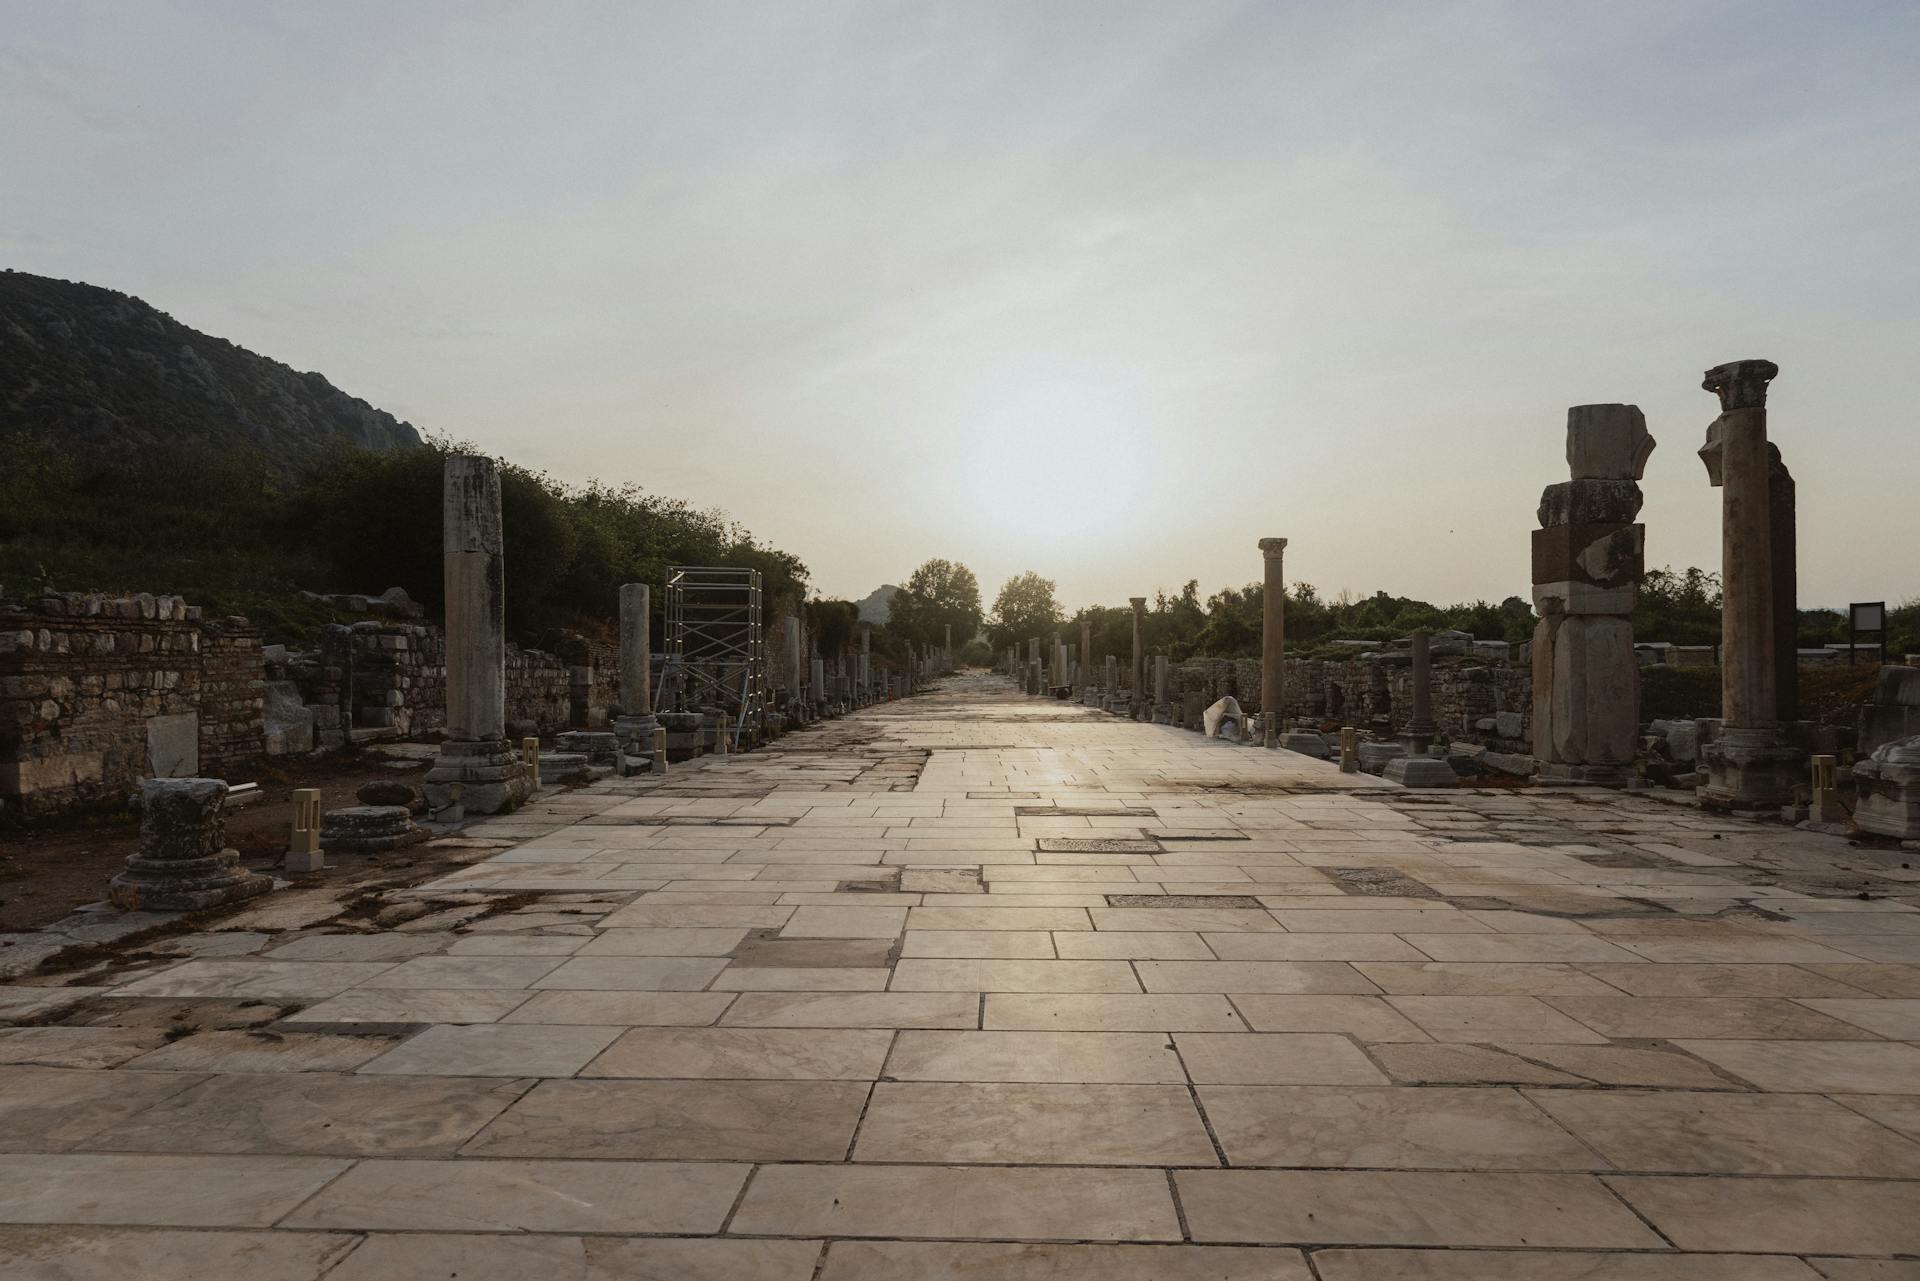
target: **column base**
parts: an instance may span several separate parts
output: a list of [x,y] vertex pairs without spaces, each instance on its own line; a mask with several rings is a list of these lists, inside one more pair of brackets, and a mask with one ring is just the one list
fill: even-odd
[[1411,788],[1433,789],[1457,787],[1459,782],[1457,774],[1446,761],[1427,756],[1408,755],[1395,758],[1387,762],[1384,771],[1384,778]]
[[1279,748],[1318,759],[1330,759],[1334,754],[1331,746],[1321,734],[1308,732],[1290,731],[1280,735],[1277,742]]
[[424,791],[431,809],[439,812],[452,803],[451,784],[460,784],[460,806],[465,814],[492,814],[516,810],[535,790],[530,769],[515,751],[502,740],[463,741],[449,740],[441,744],[434,765],[425,777]]
[[108,901],[121,910],[194,911],[239,902],[268,893],[273,887],[273,877],[240,868],[238,851],[227,849],[205,858],[149,860],[137,854],[129,859],[127,868],[110,880]]
[[1610,763],[1603,764],[1551,762],[1536,758],[1535,782],[1557,786],[1592,786],[1625,789],[1635,783],[1635,775],[1630,765]]
[[1795,785],[1806,781],[1806,757],[1800,750],[1784,743],[1775,729],[1724,729],[1718,738],[1701,749],[1700,758],[1708,779],[1697,792],[1703,806],[1714,809],[1777,809],[1792,800]]

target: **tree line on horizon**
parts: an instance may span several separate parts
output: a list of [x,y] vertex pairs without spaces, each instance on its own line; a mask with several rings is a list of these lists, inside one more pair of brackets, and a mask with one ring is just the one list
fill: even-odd
[[[987,666],[1010,646],[1056,635],[1077,646],[1083,620],[1090,623],[1094,654],[1130,655],[1133,623],[1131,605],[1083,607],[1070,613],[1059,602],[1056,583],[1031,570],[1016,574],[1003,584],[990,609],[983,609],[976,576],[963,564],[936,558],[918,568],[894,598],[890,633],[923,644],[939,644],[945,624],[952,623],[957,651],[962,635],[970,638],[961,660]],[[1311,583],[1294,583],[1286,593],[1286,634],[1289,653],[1303,657],[1331,657],[1344,651],[1331,643],[1348,639],[1387,643],[1418,629],[1464,631],[1480,639],[1520,644],[1531,640],[1538,620],[1528,599],[1511,595],[1496,604],[1482,600],[1443,606],[1386,592],[1324,599]],[[1197,580],[1188,580],[1177,592],[1155,591],[1145,611],[1142,639],[1147,650],[1180,661],[1190,657],[1245,658],[1260,654],[1265,586],[1258,582],[1223,588],[1202,599]],[[1717,645],[1721,634],[1721,598],[1719,574],[1693,567],[1681,570],[1665,567],[1647,571],[1637,594],[1633,622],[1637,639],[1687,645]],[[1889,608],[1888,650],[1893,655],[1920,650],[1920,596]],[[1810,647],[1847,641],[1846,617],[1837,610],[1800,610],[1799,644]]]

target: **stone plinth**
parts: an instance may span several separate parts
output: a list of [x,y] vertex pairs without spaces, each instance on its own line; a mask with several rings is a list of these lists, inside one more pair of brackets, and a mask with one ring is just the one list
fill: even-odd
[[668,763],[678,763],[694,759],[701,754],[703,747],[702,718],[700,714],[691,712],[659,713],[656,743],[660,742],[660,734],[664,734],[664,749]]
[[323,817],[320,839],[321,849],[332,854],[349,853],[372,854],[382,853],[418,841],[424,834],[414,825],[409,809],[403,805],[361,805],[327,811]]
[[1388,781],[1399,783],[1410,788],[1453,788],[1458,786],[1458,775],[1447,761],[1424,755],[1406,755],[1392,759],[1385,764],[1383,775]]
[[1288,732],[1280,735],[1276,745],[1282,749],[1324,760],[1332,757],[1333,749],[1321,734],[1309,732]]
[[271,891],[272,878],[240,868],[238,851],[225,848],[222,808],[229,789],[221,779],[148,779],[141,788],[141,849],[109,884],[108,900],[123,910],[193,911],[248,899]]
[[[561,754],[582,754],[592,767],[612,768],[618,764],[620,740],[616,732],[596,731],[570,731],[555,735],[555,744]],[[552,756],[543,757],[543,778],[547,777],[546,767]]]
[[1360,771],[1375,775],[1382,775],[1387,765],[1394,760],[1407,755],[1407,747],[1401,743],[1362,741],[1356,748]]
[[1868,760],[1857,763],[1853,768],[1857,795],[1853,820],[1859,831],[1908,840],[1920,839],[1920,735],[1879,746]]
[[515,809],[531,795],[535,787],[527,765],[505,740],[463,741],[450,739],[441,743],[434,764],[425,777],[424,790],[430,806],[437,812],[452,803],[450,785],[457,783],[461,786],[460,803],[466,813],[492,814]]
[[587,754],[576,752],[544,752],[539,760],[543,785],[566,784],[584,784],[591,781],[593,765]]

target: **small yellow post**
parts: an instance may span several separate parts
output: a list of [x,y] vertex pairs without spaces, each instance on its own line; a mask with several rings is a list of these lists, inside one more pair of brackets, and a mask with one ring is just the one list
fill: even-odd
[[529,768],[533,788],[537,790],[541,787],[540,766],[540,740],[536,737],[527,737],[523,739],[522,748],[523,759]]
[[1340,772],[1345,773],[1357,773],[1360,769],[1358,754],[1358,733],[1355,727],[1348,726],[1342,728],[1340,732],[1341,755],[1340,760]]
[[668,763],[666,742],[667,740],[667,730],[662,726],[657,726],[654,731],[653,746],[653,771],[663,774],[667,773]]
[[319,843],[321,820],[321,791],[317,789],[297,789],[292,794],[292,830],[284,867],[290,872],[311,872],[324,868],[324,858]]

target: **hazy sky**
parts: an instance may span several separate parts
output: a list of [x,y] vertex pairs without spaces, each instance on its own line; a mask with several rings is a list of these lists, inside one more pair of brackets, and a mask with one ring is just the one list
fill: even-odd
[[1527,593],[1532,515],[1542,486],[1562,479],[1565,407],[1599,400],[1639,403],[1659,444],[1643,481],[1650,564],[1719,564],[1718,497],[1695,454],[1717,403],[1697,386],[1706,366],[1745,356],[1777,360],[1771,431],[1799,482],[1802,603],[1920,595],[1920,3],[1651,3],[989,3],[191,4],[0,0],[0,263],[130,291],[188,324],[306,369],[416,424],[578,481],[595,476],[726,508],[760,535],[802,556],[824,593],[857,597],[936,555],[973,566],[987,594],[1027,567],[1056,579],[1069,607],[1201,581],[1203,591],[1259,577],[1258,537],[1287,536],[1289,580],[1447,600]]

